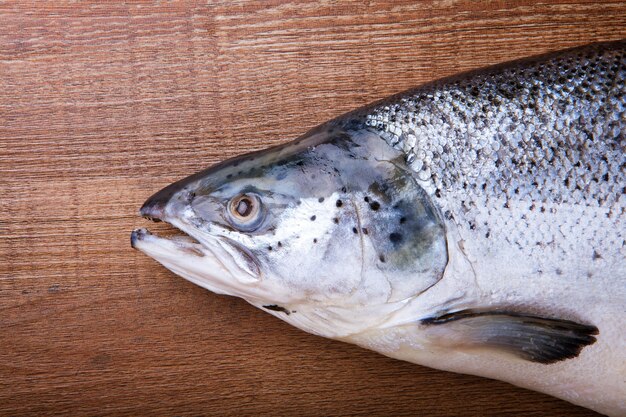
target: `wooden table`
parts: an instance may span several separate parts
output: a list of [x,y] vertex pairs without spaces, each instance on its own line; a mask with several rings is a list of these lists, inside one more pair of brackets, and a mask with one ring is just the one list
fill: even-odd
[[235,1],[200,4],[167,1],[132,3],[58,1],[37,5],[0,1],[0,372],[0,415],[95,415],[114,414],[207,415],[592,415],[590,411],[497,381],[442,372],[386,358],[357,347],[308,335],[250,306],[237,298],[216,296],[177,277],[129,246],[129,232],[147,223],[136,215],[141,202],[162,186],[224,158],[281,143],[338,114],[428,80],[472,68],[555,49],[626,36],[626,5],[621,2],[552,1],[535,5],[530,1],[440,1],[426,2]]

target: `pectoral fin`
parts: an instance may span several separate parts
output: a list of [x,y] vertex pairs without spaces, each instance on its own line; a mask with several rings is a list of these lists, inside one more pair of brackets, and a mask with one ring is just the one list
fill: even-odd
[[516,313],[498,312],[484,312],[473,310],[463,310],[421,320],[422,325],[427,326],[427,331],[442,343],[458,346],[462,348],[488,348],[507,352],[526,360],[539,363],[548,364],[572,358],[577,357],[585,346],[593,344],[597,339],[592,335],[598,335],[598,330],[595,326],[583,324],[567,320],[554,319]]

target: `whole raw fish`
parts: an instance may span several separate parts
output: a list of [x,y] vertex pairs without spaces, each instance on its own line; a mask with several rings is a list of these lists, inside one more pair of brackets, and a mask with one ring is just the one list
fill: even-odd
[[494,378],[558,397],[609,415],[626,415],[626,157],[626,41],[590,45],[520,60],[435,81],[339,117],[286,144],[231,159],[168,186],[148,199],[140,211],[144,217],[168,222],[186,235],[164,239],[141,229],[133,231],[131,244],[175,273],[214,292],[236,296],[308,332],[357,344],[396,358],[436,368]]

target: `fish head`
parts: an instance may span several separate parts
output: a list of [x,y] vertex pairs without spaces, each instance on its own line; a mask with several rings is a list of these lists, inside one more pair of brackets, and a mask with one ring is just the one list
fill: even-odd
[[445,228],[439,213],[405,164],[403,154],[389,147],[378,135],[367,132],[349,132],[329,128],[316,131],[285,145],[231,159],[164,188],[146,201],[141,210],[142,216],[167,222],[185,233],[184,237],[165,239],[142,229],[133,233],[133,245],[181,276],[214,292],[237,296],[309,332],[335,337],[360,330],[364,322],[383,321],[404,303],[429,288],[441,279],[447,262]]

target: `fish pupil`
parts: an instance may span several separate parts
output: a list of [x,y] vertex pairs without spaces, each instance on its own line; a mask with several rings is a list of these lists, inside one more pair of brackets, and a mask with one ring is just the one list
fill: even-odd
[[239,200],[235,208],[238,214],[242,217],[246,217],[250,215],[252,211],[253,205],[252,201],[245,197]]

